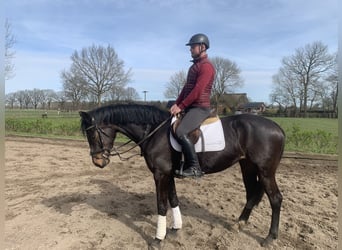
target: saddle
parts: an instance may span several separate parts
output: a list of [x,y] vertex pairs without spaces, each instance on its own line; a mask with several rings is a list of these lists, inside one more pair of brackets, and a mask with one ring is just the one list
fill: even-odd
[[[192,131],[188,133],[189,138],[193,144],[196,144],[201,136],[202,136],[202,132],[200,128],[201,127],[199,127]],[[213,123],[219,120],[219,118],[215,110],[211,110],[211,111],[209,115],[201,124],[201,126],[204,125],[208,125]],[[185,114],[182,114],[178,115],[176,120],[172,123],[172,127],[171,131],[173,136],[176,138],[177,138],[176,134],[175,132],[181,121],[184,115]]]
[[[188,134],[189,138],[192,143],[192,144],[196,144],[202,133],[201,129],[199,127],[192,131]],[[201,124],[202,125],[210,124],[220,119],[217,115],[215,110],[212,110],[209,115]],[[172,125],[172,133],[175,138],[177,138],[176,134],[176,130],[182,120],[184,116],[184,113],[180,113],[182,114],[177,115],[177,119],[175,121]]]

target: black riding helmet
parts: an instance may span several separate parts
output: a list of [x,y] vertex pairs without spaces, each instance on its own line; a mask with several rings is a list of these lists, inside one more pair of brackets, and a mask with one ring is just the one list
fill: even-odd
[[205,44],[207,50],[209,47],[209,40],[207,36],[205,34],[199,33],[200,34],[196,34],[191,37],[189,41],[186,45],[186,46],[190,46],[194,44]]

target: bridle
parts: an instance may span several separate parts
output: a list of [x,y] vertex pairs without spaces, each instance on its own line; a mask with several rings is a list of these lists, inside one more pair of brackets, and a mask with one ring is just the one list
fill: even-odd
[[[92,125],[85,129],[86,131],[95,128],[95,129],[98,134],[100,146],[101,149],[97,151],[91,151],[90,154],[93,158],[100,159],[102,159],[96,156],[97,154],[102,153],[102,157],[109,159],[110,156],[118,156],[122,162],[128,160],[133,157],[138,155],[143,156],[142,152],[139,154],[134,154],[128,157],[123,157],[122,155],[128,152],[141,145],[169,121],[171,120],[172,116],[172,114],[170,117],[165,120],[154,129],[155,130],[150,131],[151,127],[150,125],[147,125],[146,129],[145,129],[143,138],[133,146],[130,148],[122,152],[119,152],[119,149],[125,146],[133,141],[132,139],[117,147],[114,146],[114,142],[112,149],[106,148],[105,148],[103,143],[102,136],[111,137],[102,129],[104,128],[99,127],[96,123]],[[94,122],[94,118],[92,118],[93,123]]]
[[[103,157],[108,159],[110,155],[111,149],[109,148],[105,148],[103,142],[102,136],[100,135],[103,135],[109,138],[110,136],[100,127],[99,127],[96,123],[86,128],[85,131],[87,131],[91,129],[95,128],[95,129],[98,134],[99,141],[100,147],[102,149],[95,151],[90,151],[90,154],[93,158],[100,159],[102,158],[96,156],[98,155],[96,154],[103,153],[102,155]],[[91,120],[94,122],[94,119]]]

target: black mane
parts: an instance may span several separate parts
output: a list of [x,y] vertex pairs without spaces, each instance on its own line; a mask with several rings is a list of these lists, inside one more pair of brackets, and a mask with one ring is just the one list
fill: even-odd
[[164,121],[170,116],[169,112],[163,110],[151,105],[125,104],[118,104],[116,105],[110,105],[97,108],[88,112],[89,115],[94,118],[97,125],[104,124],[104,125],[113,124],[120,125],[131,124],[144,125],[146,124],[157,125]]

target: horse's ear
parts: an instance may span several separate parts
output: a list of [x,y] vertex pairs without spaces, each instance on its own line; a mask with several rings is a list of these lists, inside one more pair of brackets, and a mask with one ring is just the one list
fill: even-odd
[[91,117],[87,112],[79,111],[79,114],[83,120],[91,122]]

